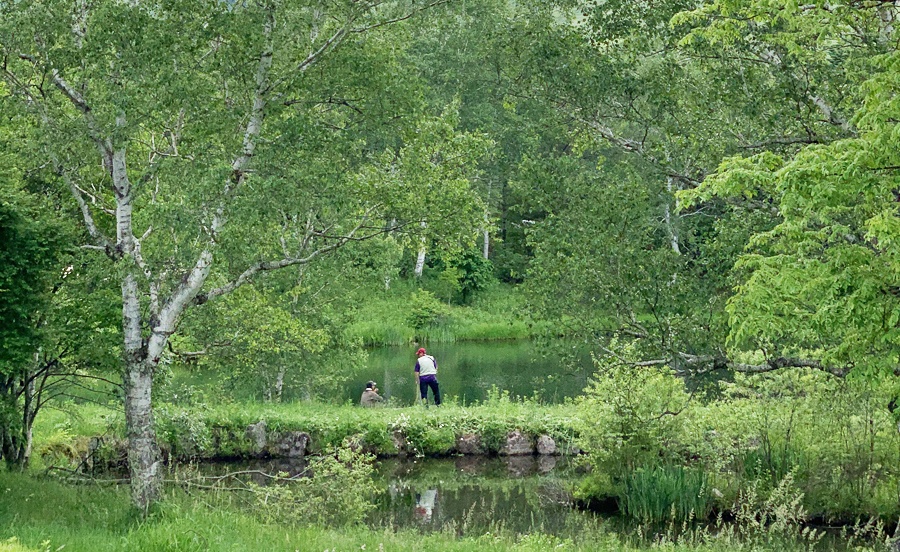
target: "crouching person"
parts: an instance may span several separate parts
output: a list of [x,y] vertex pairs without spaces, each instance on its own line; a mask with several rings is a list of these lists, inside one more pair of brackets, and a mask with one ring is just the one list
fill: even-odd
[[381,406],[385,400],[377,393],[377,384],[373,381],[368,381],[360,400],[360,405],[364,407],[368,407]]

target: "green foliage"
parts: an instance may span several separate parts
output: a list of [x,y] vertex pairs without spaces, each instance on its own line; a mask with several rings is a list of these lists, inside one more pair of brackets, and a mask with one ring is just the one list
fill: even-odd
[[438,318],[445,313],[445,309],[439,300],[431,292],[424,290],[419,290],[412,293],[409,299],[408,313],[407,318],[409,324],[417,331],[436,322]]
[[[530,337],[540,325],[530,318],[524,308],[522,293],[510,286],[497,284],[487,288],[473,296],[469,305],[445,305],[426,289],[404,287],[408,282],[397,282],[390,291],[378,297],[369,297],[354,314],[354,320],[344,331],[345,339],[352,341],[357,340],[368,346],[389,345],[407,345],[419,339],[432,343],[443,342],[521,339]],[[416,329],[415,324],[425,324]]]
[[578,403],[588,424],[581,431],[585,450],[590,451],[594,464],[619,478],[642,466],[652,466],[661,461],[677,459],[680,452],[676,435],[680,433],[684,418],[678,414],[688,406],[689,398],[682,381],[673,375],[667,367],[633,367],[612,357],[606,357],[598,361],[598,372]]
[[643,523],[660,524],[669,521],[681,522],[707,518],[712,510],[712,500],[706,474],[702,469],[666,465],[647,468],[639,468],[627,475],[624,479],[619,499],[621,511]]
[[[849,85],[847,97],[859,98],[855,111],[856,134],[831,143],[809,145],[790,155],[776,155],[768,151],[749,158],[728,159],[698,189],[680,194],[686,205],[721,198],[777,212],[776,225],[753,235],[734,269],[741,280],[727,307],[730,325],[728,340],[734,351],[764,350],[768,356],[793,356],[819,359],[826,365],[848,367],[866,373],[893,369],[896,353],[898,305],[892,290],[896,285],[896,266],[892,248],[897,232],[895,221],[896,152],[886,144],[896,132],[896,101],[885,92],[895,86],[900,64],[896,52],[866,59],[870,72]],[[820,49],[824,36],[843,36],[844,25],[870,20],[877,15],[873,11],[845,9],[832,13],[807,13],[789,5],[778,17],[785,28],[762,26],[757,31],[788,49],[789,55],[831,64]],[[697,13],[728,13],[725,20],[711,19],[710,28],[696,31],[695,36],[732,43],[743,41],[727,29],[733,24],[735,33],[749,24],[735,16],[747,8],[725,2],[712,4]],[[866,46],[877,51],[886,45],[876,40]],[[842,63],[849,66],[860,52],[852,52]],[[760,11],[753,17],[767,17]]]
[[37,348],[40,331],[40,315],[44,313],[49,301],[51,285],[57,280],[66,251],[74,237],[70,227],[51,215],[52,202],[45,197],[26,192],[17,175],[11,174],[7,166],[0,173],[0,258],[0,339],[3,345],[0,355],[0,373],[7,375],[22,367]]
[[484,258],[481,252],[474,249],[468,249],[457,255],[432,256],[429,261],[430,268],[426,271],[423,280],[423,287],[430,289],[438,296],[444,298],[447,303],[468,304],[478,293],[488,289],[495,280],[491,261]]
[[[588,423],[579,427],[579,444],[586,452],[595,472],[584,483],[579,495],[586,499],[618,497],[624,508],[626,494],[634,492],[645,504],[669,504],[666,493],[653,494],[646,489],[674,488],[677,470],[703,473],[706,502],[727,510],[741,504],[750,488],[767,497],[789,476],[802,496],[802,508],[828,519],[855,520],[872,516],[886,521],[897,513],[896,495],[891,493],[900,477],[891,460],[899,440],[895,423],[885,408],[893,387],[866,380],[841,381],[816,371],[797,371],[754,376],[735,376],[732,381],[721,381],[719,397],[704,403],[696,396],[688,402],[680,380],[651,368],[612,367],[619,361],[610,359],[582,402],[580,419]],[[690,490],[682,499],[701,496]]]
[[171,409],[164,405],[156,410],[156,428],[158,437],[161,443],[168,446],[172,455],[183,458],[202,456],[210,451],[212,443],[212,435],[203,418],[181,409]]
[[255,499],[254,513],[264,522],[275,525],[324,526],[340,526],[362,524],[367,513],[375,507],[372,501],[376,491],[371,482],[374,457],[355,451],[352,444],[345,443],[341,448],[327,451],[321,456],[311,460],[304,475],[292,478],[288,481],[265,486],[250,484],[250,491]]

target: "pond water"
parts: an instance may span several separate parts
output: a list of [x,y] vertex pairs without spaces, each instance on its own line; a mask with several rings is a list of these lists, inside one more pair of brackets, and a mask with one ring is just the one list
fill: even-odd
[[[445,399],[468,405],[487,399],[492,390],[507,392],[513,397],[534,398],[547,403],[557,403],[579,394],[584,389],[593,370],[590,357],[587,352],[572,348],[563,356],[558,348],[550,355],[530,340],[495,342],[467,342],[440,344],[427,347],[428,353],[436,358],[441,392]],[[343,399],[356,402],[367,380],[377,381],[381,395],[401,405],[412,405],[417,395],[414,374],[417,345],[402,347],[381,347],[370,350],[367,366],[357,371],[348,385]]]
[[[424,532],[447,532],[461,536],[479,536],[487,534],[520,534],[541,533],[588,543],[614,532],[637,544],[648,545],[656,540],[656,531],[667,532],[673,528],[642,529],[632,520],[613,513],[603,515],[577,509],[572,501],[571,490],[582,475],[575,462],[565,457],[531,456],[507,457],[459,456],[450,458],[382,459],[377,462],[373,485],[376,490],[375,508],[366,521],[369,528],[390,530],[409,529]],[[271,485],[273,480],[263,475],[280,473],[295,476],[305,470],[304,460],[270,459],[233,463],[206,463],[196,467],[205,475],[236,473],[261,485]],[[813,546],[785,546],[785,550],[845,551],[854,549],[840,530],[823,531],[821,537]],[[728,529],[699,521],[694,526],[710,536]]]
[[[527,340],[447,343],[428,346],[428,352],[437,359],[440,388],[445,401],[467,405],[483,401],[493,393],[508,393],[511,397],[536,399],[545,403],[558,403],[580,394],[594,370],[587,350],[557,344],[547,349]],[[397,406],[413,405],[418,392],[415,382],[414,369],[417,346],[412,345],[403,347],[379,347],[368,350],[366,361],[348,371],[348,378],[322,399],[357,404],[367,381],[373,380],[378,383],[380,394]],[[163,399],[173,401],[200,390],[215,395],[224,393],[236,400],[263,400],[264,381],[259,378],[234,377],[230,372],[222,370],[188,369],[176,367],[157,395]],[[309,398],[308,391],[295,383],[285,384],[283,400],[287,402]]]
[[[518,533],[539,532],[569,537],[599,528],[607,522],[595,514],[578,510],[572,506],[569,487],[576,479],[574,466],[565,457],[504,457],[460,456],[453,458],[384,459],[377,461],[373,484],[378,491],[375,500],[376,507],[367,520],[369,527],[397,529],[410,528],[425,532],[448,531],[461,535],[481,535],[502,530]],[[196,467],[206,476],[220,476],[227,473],[241,473],[243,477],[261,485],[271,484],[271,480],[262,474],[284,473],[293,476],[303,472],[306,466],[303,460],[271,459],[236,463],[207,463]]]
[[376,527],[415,528],[425,531],[452,531],[458,534],[478,535],[503,530],[519,533],[536,532],[570,536],[591,526],[598,526],[604,521],[595,515],[572,508],[568,486],[573,479],[568,461],[555,457],[526,457],[498,458],[474,457],[458,457],[454,459],[386,460],[379,463],[378,479],[384,492],[378,495],[377,508],[370,518],[369,524]]

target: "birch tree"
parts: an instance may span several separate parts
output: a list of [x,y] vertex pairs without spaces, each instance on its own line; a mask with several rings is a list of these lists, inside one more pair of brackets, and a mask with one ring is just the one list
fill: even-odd
[[[421,179],[368,179],[360,168],[374,152],[363,136],[348,137],[360,114],[384,113],[403,94],[352,94],[374,85],[366,71],[389,62],[391,47],[385,33],[396,23],[411,20],[432,3],[413,0],[313,2],[268,0],[257,2],[71,2],[51,1],[0,4],[0,46],[3,76],[23,112],[35,123],[36,165],[50,168],[69,189],[91,241],[82,246],[94,251],[120,283],[123,350],[122,373],[133,503],[143,512],[159,498],[161,461],[153,424],[153,376],[185,310],[219,298],[269,271],[309,263],[338,248],[384,232],[383,220],[417,220],[417,212],[446,213],[445,197],[478,213],[484,210],[468,192],[465,178],[431,183],[430,194],[408,189]],[[459,233],[472,230],[462,216],[457,220]],[[428,161],[435,166],[443,163],[439,154]],[[391,201],[400,193],[404,202]]]

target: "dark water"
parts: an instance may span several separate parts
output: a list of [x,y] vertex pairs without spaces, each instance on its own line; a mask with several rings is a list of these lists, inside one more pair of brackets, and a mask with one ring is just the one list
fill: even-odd
[[[576,470],[565,457],[460,457],[455,458],[399,459],[382,459],[377,462],[373,483],[376,490],[375,509],[366,521],[370,527],[395,529],[411,528],[425,532],[450,531],[457,534],[474,536],[502,530],[517,533],[538,532],[568,537],[602,527],[606,522],[599,516],[575,509],[571,503],[570,486],[577,479]],[[194,467],[207,477],[239,472],[240,478],[261,485],[272,485],[272,479],[263,475],[280,473],[294,476],[304,471],[306,465],[303,460],[272,459],[258,461],[231,463],[209,463]]]
[[[438,362],[438,377],[442,393],[447,399],[464,405],[486,400],[492,392],[508,392],[512,397],[535,398],[546,403],[558,403],[569,397],[574,397],[583,390],[592,371],[592,366],[589,355],[583,351],[558,349],[549,354],[529,340],[496,342],[469,342],[442,344],[426,347]],[[344,396],[345,400],[357,401],[367,380],[377,381],[381,395],[402,405],[412,404],[416,396],[414,372],[416,346],[403,347],[383,347],[370,350],[367,365],[354,373]]]
[[[652,528],[640,526],[632,520],[616,514],[601,515],[576,509],[571,499],[571,489],[582,476],[574,462],[564,457],[459,457],[451,458],[385,459],[378,461],[372,485],[376,491],[375,507],[366,524],[375,529],[411,529],[423,532],[447,532],[463,536],[479,536],[487,534],[523,534],[540,533],[587,543],[613,532],[635,545],[650,548],[660,535],[671,535],[672,527]],[[280,473],[295,476],[307,468],[303,460],[272,459],[249,462],[203,464],[196,468],[206,476],[243,472],[242,478],[263,485],[272,484],[272,479],[262,475]],[[821,530],[822,535],[818,542],[785,541],[784,546],[772,548],[765,546],[759,549],[846,551],[857,549],[840,530]],[[729,525],[721,526],[699,520],[689,528],[675,526],[676,532],[699,530],[711,538],[730,529]],[[872,545],[872,541],[863,539],[854,544]]]
[[529,457],[504,458],[460,457],[455,459],[395,460],[381,461],[378,471],[379,486],[385,490],[377,497],[377,510],[370,516],[369,524],[376,527],[415,528],[425,531],[452,531],[458,534],[480,535],[501,530],[523,533],[538,531],[550,534],[569,533],[602,524],[602,519],[592,514],[578,511],[572,507],[569,490],[572,469],[567,461],[554,457]]

